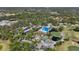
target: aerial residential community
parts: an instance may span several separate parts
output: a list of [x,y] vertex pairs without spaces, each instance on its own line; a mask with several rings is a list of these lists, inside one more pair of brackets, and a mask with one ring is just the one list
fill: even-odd
[[0,51],[79,51],[79,8],[74,7],[70,8],[66,7],[6,7],[2,8],[1,6],[0,11]]

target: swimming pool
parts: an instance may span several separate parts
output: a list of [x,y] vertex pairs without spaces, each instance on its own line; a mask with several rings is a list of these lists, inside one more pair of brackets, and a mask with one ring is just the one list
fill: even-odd
[[45,26],[41,28],[41,31],[46,33],[50,31],[48,30],[50,30],[48,26]]

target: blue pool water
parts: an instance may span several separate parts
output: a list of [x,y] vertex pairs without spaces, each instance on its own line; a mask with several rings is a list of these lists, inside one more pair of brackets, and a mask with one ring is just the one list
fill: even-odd
[[41,29],[47,32],[49,31],[49,28],[48,27],[44,27]]
[[41,32],[49,32],[49,28],[46,26],[44,28],[43,26],[41,30],[43,31]]

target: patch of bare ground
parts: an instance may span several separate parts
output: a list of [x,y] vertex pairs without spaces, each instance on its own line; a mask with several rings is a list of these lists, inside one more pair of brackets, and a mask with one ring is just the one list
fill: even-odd
[[8,40],[0,40],[0,45],[2,45],[2,47],[1,51],[9,51],[9,47],[10,41]]

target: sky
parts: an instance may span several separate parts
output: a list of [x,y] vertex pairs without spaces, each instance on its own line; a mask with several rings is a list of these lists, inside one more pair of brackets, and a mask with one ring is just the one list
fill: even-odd
[[77,0],[0,0],[0,7],[78,7],[79,5],[79,1]]

